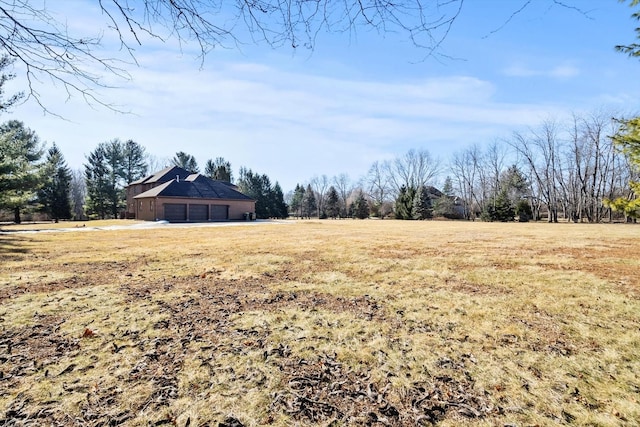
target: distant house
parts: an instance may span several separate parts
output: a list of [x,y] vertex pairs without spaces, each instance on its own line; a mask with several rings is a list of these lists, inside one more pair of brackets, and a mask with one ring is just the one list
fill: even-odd
[[203,175],[191,173],[180,167],[172,166],[131,183],[126,187],[127,201],[126,217],[149,221],[164,220],[171,222],[201,222],[212,221],[241,220],[255,217],[255,200],[239,192],[235,186],[228,182],[214,180]]

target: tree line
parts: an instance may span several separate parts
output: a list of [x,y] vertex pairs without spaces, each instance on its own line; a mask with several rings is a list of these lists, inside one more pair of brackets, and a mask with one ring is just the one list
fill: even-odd
[[[351,180],[346,173],[329,178],[325,175],[313,177],[305,184],[299,184],[286,197],[293,214],[299,217],[358,217],[364,214],[354,214],[354,207],[364,199],[369,215],[382,218],[417,219],[441,218],[495,221],[531,220],[589,222],[613,221],[616,217],[629,221],[638,217],[637,202],[625,203],[639,199],[637,184],[639,174],[637,152],[630,148],[629,138],[637,132],[637,119],[614,119],[615,114],[595,112],[582,115],[574,114],[568,121],[547,120],[525,132],[515,132],[510,136],[485,145],[475,144],[452,154],[447,162],[434,158],[426,149],[413,149],[391,160],[373,163],[366,174],[358,180]],[[442,189],[435,188],[441,182]]]
[[[508,138],[483,146],[476,144],[453,154],[447,163],[435,158],[426,149],[412,150],[391,160],[373,163],[365,175],[355,182],[345,173],[329,178],[325,175],[314,177],[305,184],[299,184],[285,196],[279,183],[246,167],[240,168],[236,184],[240,191],[256,200],[256,217],[261,218],[283,218],[291,215],[302,218],[346,218],[389,217],[412,220],[439,217],[454,219],[501,221],[528,220],[591,222],[611,221],[616,216],[630,220],[638,217],[639,158],[637,147],[638,119],[613,119],[610,114],[594,113],[582,116],[575,115],[566,122],[547,120],[525,132],[515,132]],[[160,166],[143,146],[131,140],[123,141],[116,139],[101,143],[88,154],[83,171],[73,171],[68,167],[60,150],[55,144],[46,149],[35,132],[21,122],[13,120],[0,125],[0,209],[12,211],[14,222],[20,223],[23,210],[38,210],[54,220],[74,218],[118,218],[125,209],[125,186]],[[205,161],[204,175],[233,183],[234,178],[230,162],[221,157]],[[195,173],[200,170],[195,157],[184,152],[178,152],[167,162]],[[434,187],[441,181],[442,189]]]
[[[83,170],[72,171],[68,166],[63,154],[55,143],[47,149],[35,132],[19,121],[13,120],[0,125],[0,210],[12,212],[14,223],[21,223],[23,212],[39,212],[57,222],[62,219],[111,218],[123,217],[126,207],[125,187],[130,183],[147,175],[149,171],[155,172],[159,164],[155,158],[149,155],[144,147],[135,141],[115,139],[101,143],[87,155]],[[240,191],[256,200],[256,217],[261,218],[282,218],[288,215],[282,190],[278,182],[272,183],[267,175],[255,173],[250,169],[243,167],[236,185]],[[213,179],[233,182],[231,164],[222,157],[207,160],[203,174]],[[162,167],[173,165],[181,167],[193,173],[200,173],[195,157],[183,152],[179,152]]]

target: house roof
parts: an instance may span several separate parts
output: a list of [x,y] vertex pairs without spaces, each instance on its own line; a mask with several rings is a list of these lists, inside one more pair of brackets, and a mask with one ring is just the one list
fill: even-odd
[[134,199],[153,197],[173,197],[205,199],[247,200],[253,200],[253,199],[234,189],[232,184],[222,181],[218,181],[199,174],[191,174],[184,178],[171,180],[155,187],[134,197]]
[[441,197],[445,194],[436,188],[432,186],[427,186],[426,188],[428,192],[431,196],[435,196],[437,198]]
[[132,182],[128,185],[142,184],[161,183],[167,182],[174,179],[178,176],[182,180],[188,177],[192,173],[182,168],[177,166],[171,166],[155,173]]

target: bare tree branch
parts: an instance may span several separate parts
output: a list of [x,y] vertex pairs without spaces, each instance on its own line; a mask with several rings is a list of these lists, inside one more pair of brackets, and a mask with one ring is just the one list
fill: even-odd
[[[240,0],[226,2],[217,0],[97,0],[97,8],[103,21],[92,34],[80,34],[61,20],[55,8],[62,3],[42,0],[0,0],[0,48],[17,61],[16,65],[25,73],[28,84],[27,97],[33,99],[49,113],[37,85],[49,81],[64,88],[68,97],[80,95],[88,104],[117,109],[99,96],[100,89],[112,87],[111,80],[129,80],[128,68],[137,65],[136,48],[152,40],[164,41],[175,40],[181,49],[195,45],[200,61],[216,47],[239,47],[246,43],[259,43],[275,48],[286,47],[313,51],[320,33],[331,32],[355,34],[359,30],[372,30],[380,34],[392,34],[403,37],[425,53],[424,58],[442,55],[440,49],[462,10],[464,0]],[[524,0],[523,6],[506,21],[504,26],[534,0]],[[112,43],[119,43],[119,52],[107,53]],[[547,0],[556,5],[573,8],[560,0]]]

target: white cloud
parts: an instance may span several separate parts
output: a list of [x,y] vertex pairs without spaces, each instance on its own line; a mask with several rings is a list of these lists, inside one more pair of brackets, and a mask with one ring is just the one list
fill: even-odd
[[[130,108],[136,115],[123,115],[101,110],[91,110],[79,99],[53,105],[52,109],[71,120],[67,122],[55,118],[38,116],[33,105],[19,109],[27,117],[26,122],[46,140],[57,142],[72,166],[79,167],[87,153],[100,142],[117,137],[137,140],[158,157],[170,157],[179,150],[191,152],[202,164],[209,158],[224,156],[236,167],[243,165],[271,175],[287,188],[316,174],[363,173],[372,161],[398,154],[415,147],[425,147],[442,156],[454,147],[492,138],[505,129],[534,123],[547,107],[524,105],[503,105],[492,102],[493,84],[476,78],[464,76],[393,82],[344,80],[300,73],[283,72],[274,67],[249,63],[219,63],[209,69],[198,71],[185,62],[176,61],[168,65],[169,71],[140,68],[132,72],[133,80],[124,87],[108,92],[109,96]],[[59,89],[47,88],[46,99],[55,99]]]
[[572,65],[565,64],[553,68],[549,73],[550,76],[560,78],[566,78],[575,77],[580,74],[580,69]]
[[507,76],[512,77],[524,77],[522,78],[535,77],[560,78],[561,79],[575,77],[579,75],[581,70],[576,66],[568,62],[557,65],[548,66],[538,65],[536,68],[522,63],[514,63],[503,69],[502,73]]

